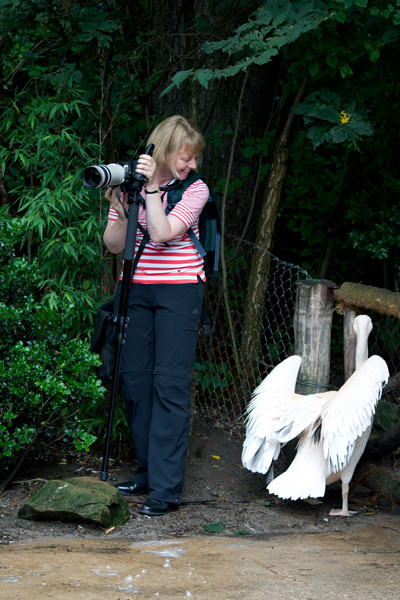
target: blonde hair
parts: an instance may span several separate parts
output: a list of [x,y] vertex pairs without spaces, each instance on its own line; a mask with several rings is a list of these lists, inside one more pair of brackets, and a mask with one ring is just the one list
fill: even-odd
[[[153,143],[155,146],[153,157],[158,167],[171,169],[175,177],[178,178],[174,165],[176,156],[184,146],[188,146],[194,154],[200,155],[205,146],[205,141],[201,132],[185,118],[179,115],[175,115],[164,120],[153,130],[148,139],[148,144]],[[169,155],[170,161],[167,163],[167,155]]]

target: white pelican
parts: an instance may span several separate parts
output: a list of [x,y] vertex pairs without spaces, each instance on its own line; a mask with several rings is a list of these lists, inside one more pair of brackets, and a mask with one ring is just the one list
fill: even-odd
[[301,359],[298,355],[290,357],[275,367],[254,392],[246,412],[246,434],[242,454],[242,464],[252,472],[271,473],[273,460],[277,459],[282,445],[299,436],[296,456],[287,470],[271,482],[267,475],[267,490],[281,498],[300,499],[323,497],[326,485],[338,480],[342,480],[342,509],[337,511],[330,511],[331,515],[349,516],[353,514],[348,509],[348,489],[356,466],[364,450],[370,434],[376,405],[381,396],[382,388],[390,378],[386,362],[379,356],[368,357],[368,337],[372,327],[371,319],[364,314],[355,318],[353,327],[357,337],[356,350],[356,370],[339,390],[309,395],[301,395],[294,392]]

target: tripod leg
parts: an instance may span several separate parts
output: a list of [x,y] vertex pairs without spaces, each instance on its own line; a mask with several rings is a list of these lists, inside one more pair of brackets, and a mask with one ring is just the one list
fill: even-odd
[[100,481],[107,481],[108,477],[108,467],[112,437],[113,424],[117,398],[121,359],[122,346],[125,341],[126,331],[128,319],[127,318],[130,286],[133,274],[133,261],[136,243],[136,234],[138,223],[139,199],[135,203],[130,206],[124,256],[124,264],[117,325],[118,329],[117,342],[116,362],[113,379],[108,418],[106,439],[104,448],[102,470],[100,476]]

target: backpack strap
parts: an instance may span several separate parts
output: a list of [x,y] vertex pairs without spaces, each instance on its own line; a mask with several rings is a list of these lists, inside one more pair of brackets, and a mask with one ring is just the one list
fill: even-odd
[[184,180],[179,182],[179,184],[171,189],[168,190],[167,203],[166,214],[169,214],[176,204],[180,201],[185,190],[196,181],[200,179],[204,180],[199,174],[193,171],[190,171],[187,178]]
[[[187,178],[183,181],[174,189],[168,191],[167,202],[167,206],[165,212],[167,216],[170,213],[179,201],[181,200],[182,196],[186,189],[196,181],[200,179],[204,180],[199,174],[191,170]],[[191,227],[187,231],[188,235],[200,256],[204,258],[207,254],[203,247],[198,238],[195,234]]]

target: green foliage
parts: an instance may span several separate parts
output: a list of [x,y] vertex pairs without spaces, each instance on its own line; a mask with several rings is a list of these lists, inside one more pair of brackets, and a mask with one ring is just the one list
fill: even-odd
[[245,291],[242,287],[237,285],[237,283],[246,272],[248,268],[245,257],[234,248],[225,247],[225,259],[228,264],[229,262],[229,275],[227,279],[227,284],[229,292],[230,304],[232,310],[242,313],[245,300]]
[[203,364],[198,362],[194,362],[195,376],[196,381],[201,387],[204,393],[206,390],[210,396],[213,397],[220,396],[222,401],[224,391],[226,390],[232,381],[232,374],[228,364],[223,363],[214,364],[208,361]]
[[[105,438],[107,429],[109,404],[105,404],[105,401],[103,400],[92,404],[86,403],[80,407],[79,414],[79,424],[83,427],[87,434],[92,436],[96,439],[101,439]],[[126,406],[124,400],[118,398],[114,413],[112,430],[111,435],[111,441],[122,440],[124,448],[128,450],[131,448],[131,432],[127,417]]]
[[348,144],[351,148],[358,149],[358,141],[364,137],[373,135],[373,130],[363,111],[358,110],[354,101],[346,102],[335,92],[325,91],[311,93],[304,101],[293,108],[294,113],[303,116],[304,122],[307,127],[307,138],[311,140],[314,149],[324,142],[331,144]]
[[380,401],[377,406],[374,418],[374,430],[377,434],[381,434],[391,428],[392,426],[400,421],[400,405],[392,403],[385,401]]
[[218,522],[206,524],[203,526],[205,530],[209,533],[222,533],[225,529],[225,527],[221,521],[218,521]]
[[217,123],[213,128],[212,132],[206,136],[206,142],[213,145],[215,147],[220,147],[224,136],[232,137],[233,133],[232,129],[224,128],[222,123]]
[[72,91],[62,101],[58,98],[32,98],[22,95],[10,106],[0,105],[0,156],[6,181],[13,204],[22,217],[20,225],[20,242],[33,250],[38,260],[40,287],[46,290],[45,296],[51,308],[58,309],[63,301],[74,305],[78,323],[89,319],[98,300],[96,272],[99,277],[101,260],[102,202],[101,196],[95,203],[82,184],[81,175],[83,168],[92,162],[98,150],[94,145],[84,145],[81,138],[69,123],[80,116],[80,109],[86,104]]
[[269,336],[265,336],[262,353],[267,364],[277,364],[277,363],[293,353],[293,348],[287,333],[288,331],[292,330],[293,326],[292,319],[288,313],[285,325],[272,332],[271,331],[273,340],[269,342]]
[[4,0],[1,5],[0,36],[2,43],[0,115],[0,166],[12,213],[24,217],[25,230],[21,234],[21,244],[26,255],[38,257],[43,289],[52,308],[57,308],[62,299],[74,304],[78,322],[88,331],[94,307],[98,303],[104,265],[102,261],[103,247],[101,238],[108,206],[101,192],[90,192],[81,184],[82,169],[90,164],[130,159],[132,151],[139,148],[146,134],[151,115],[146,115],[137,95],[147,95],[152,85],[157,85],[158,73],[148,74],[147,53],[151,44],[151,31],[147,31],[141,2],[128,7],[115,0],[107,3],[89,0],[73,4],[59,0],[49,3],[45,0],[23,1]]
[[300,264],[314,277],[318,277],[319,264],[321,259],[321,250],[325,245],[328,233],[332,227],[332,222],[339,211],[338,206],[341,197],[343,184],[349,169],[348,160],[349,150],[343,152],[341,148],[325,148],[318,152],[314,152],[306,137],[307,132],[303,128],[297,132],[292,144],[291,155],[291,168],[287,178],[284,196],[281,202],[277,225],[281,228],[281,222],[285,221],[285,231],[280,234],[285,241],[285,249],[277,248],[278,256],[285,255],[293,262]]
[[151,30],[146,32],[146,21],[141,3],[131,3],[129,7],[117,0],[102,3],[95,0],[82,0],[79,4],[55,0],[50,3],[45,0],[24,0],[16,4],[13,0],[3,0],[1,5],[0,36],[2,40],[2,81],[4,95],[10,102],[21,90],[33,98],[62,97],[67,89],[79,89],[87,104],[80,119],[74,120],[74,125],[85,140],[84,147],[90,142],[99,142],[108,162],[114,159],[115,150],[120,156],[120,161],[125,159],[125,152],[132,152],[132,144],[140,145],[148,127],[138,96],[149,92],[152,87],[158,85],[159,72],[148,73],[148,52],[152,42]]
[[247,22],[238,27],[232,36],[218,42],[204,44],[204,50],[208,55],[221,51],[232,57],[232,64],[221,69],[203,69],[180,71],[172,79],[172,83],[162,92],[165,94],[175,87],[179,87],[189,76],[207,89],[210,82],[218,79],[232,77],[247,69],[252,65],[265,65],[278,55],[282,49],[298,40],[301,36],[319,27],[323,21],[329,17],[329,11],[323,2],[304,0],[291,1],[287,0],[274,0],[265,4],[253,13]]
[[[296,121],[296,135],[304,141],[302,149],[292,152],[281,213],[288,221],[284,229],[296,233],[288,237],[278,230],[276,240],[281,256],[293,260],[304,257],[302,266],[317,276],[320,269],[326,277],[328,267],[332,269],[331,277],[338,281],[348,268],[348,252],[352,251],[361,274],[353,275],[365,281],[365,258],[390,261],[390,285],[399,285],[395,273],[399,263],[398,238],[387,191],[392,188],[392,199],[397,193],[393,175],[397,162],[393,137],[398,128],[398,41],[400,37],[400,2],[370,2],[363,0],[332,0],[324,1],[274,0],[264,4],[228,37],[204,45],[209,68],[183,71],[175,75],[166,92],[192,78],[207,88],[211,82],[237,75],[252,67],[250,76],[257,77],[257,68],[271,63],[272,88],[276,89],[280,105],[276,118],[276,124],[284,123],[289,102],[302,83],[307,82],[306,97],[293,111],[304,118]],[[306,151],[306,139],[318,155],[314,157]],[[268,173],[270,156],[267,151],[263,174]],[[350,153],[358,150],[359,157],[355,159]],[[234,197],[237,187],[231,186],[230,192]],[[340,233],[339,210],[342,214]],[[296,196],[297,204],[290,202]],[[338,239],[340,248],[334,248]],[[353,274],[343,276],[352,279]]]
[[[226,53],[232,60],[230,65],[223,68],[215,68],[181,71],[172,78],[172,83],[163,93],[170,91],[174,86],[179,87],[188,77],[192,77],[206,88],[212,80],[234,76],[254,65],[266,65],[284,49],[286,53],[295,42],[299,42],[293,49],[294,59],[291,63],[291,72],[295,73],[299,64],[306,65],[306,69],[313,79],[320,70],[321,61],[326,62],[333,72],[338,71],[343,79],[353,74],[352,68],[354,40],[363,45],[373,63],[378,60],[382,46],[399,38],[399,32],[394,29],[385,29],[380,39],[374,39],[364,31],[356,30],[354,37],[347,46],[338,44],[332,47],[332,41],[321,36],[321,29],[340,36],[339,26],[344,24],[354,22],[369,27],[377,18],[391,21],[395,27],[400,23],[400,8],[391,4],[385,8],[373,5],[368,8],[368,0],[332,0],[328,2],[316,0],[273,0],[263,5],[250,16],[247,22],[238,27],[232,36],[217,42],[205,43],[204,50],[207,54]],[[303,42],[305,46],[304,54],[299,50]]]
[[400,239],[398,207],[392,203],[392,198],[398,196],[400,185],[400,181],[387,179],[384,183],[383,188],[375,191],[376,197],[379,198],[379,203],[371,203],[370,199],[374,194],[374,190],[370,190],[369,194],[364,190],[360,195],[360,199],[364,207],[362,214],[356,204],[347,213],[346,218],[351,226],[349,237],[352,247],[357,250],[361,250],[374,259],[389,259],[400,247]]
[[90,352],[88,343],[70,335],[75,317],[73,308],[68,302],[60,301],[57,312],[41,299],[39,287],[40,279],[37,259],[30,262],[15,256],[13,250],[13,240],[21,225],[21,221],[3,214],[0,224],[0,263],[1,267],[0,288],[2,300],[0,304],[0,395],[2,399],[0,410],[0,451],[1,471],[6,470],[14,464],[31,443],[39,440],[49,442],[60,438],[66,441],[72,440],[78,449],[87,449],[96,438],[80,424],[79,413],[81,406],[94,408],[102,399],[105,391],[95,373],[95,368],[99,363],[98,357]]

